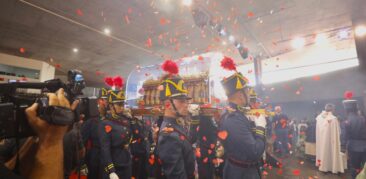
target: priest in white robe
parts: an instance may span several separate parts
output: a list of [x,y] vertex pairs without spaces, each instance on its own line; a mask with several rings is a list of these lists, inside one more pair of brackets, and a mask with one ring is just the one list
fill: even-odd
[[335,108],[334,104],[327,104],[324,111],[316,117],[316,122],[317,120],[316,127],[316,166],[319,167],[319,171],[326,172],[339,173],[343,173],[346,168],[346,163],[343,158],[343,154],[341,153],[340,132],[340,126],[337,117],[333,115]]

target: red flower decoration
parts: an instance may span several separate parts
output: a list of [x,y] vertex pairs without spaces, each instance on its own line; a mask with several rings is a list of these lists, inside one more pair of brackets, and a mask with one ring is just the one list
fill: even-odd
[[202,60],[201,61],[205,59],[201,56],[198,56],[198,60]]
[[170,74],[177,74],[179,73],[179,69],[177,64],[174,61],[170,60],[166,60],[162,65],[161,67],[164,71],[169,73]]
[[119,88],[119,89],[123,87],[124,83],[124,79],[120,76],[115,76],[113,79],[113,85],[118,88]]
[[105,77],[104,80],[105,84],[111,87],[112,85],[113,87],[113,81],[112,77]]
[[221,67],[227,70],[231,71],[235,70],[236,72],[236,65],[233,60],[233,59],[230,58],[225,56],[222,60],[221,63]]
[[206,136],[203,136],[202,139],[203,141],[207,141],[207,140]]
[[353,98],[353,92],[351,91],[345,91],[344,96],[344,98],[348,100]]

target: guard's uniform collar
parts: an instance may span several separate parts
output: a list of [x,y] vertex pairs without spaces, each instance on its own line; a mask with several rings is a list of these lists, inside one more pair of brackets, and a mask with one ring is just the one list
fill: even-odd
[[251,110],[247,107],[240,106],[234,103],[230,102],[229,105],[229,107],[235,110],[235,111],[246,112],[249,110]]

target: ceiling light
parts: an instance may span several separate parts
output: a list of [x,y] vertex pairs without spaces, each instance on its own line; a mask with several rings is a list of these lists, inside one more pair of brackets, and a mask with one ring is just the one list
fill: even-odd
[[324,44],[328,42],[327,36],[324,34],[317,34],[315,39],[315,43],[318,44]]
[[300,49],[300,48],[304,47],[305,43],[305,39],[303,38],[298,38],[300,37],[293,39],[292,42],[292,47],[296,49]]
[[355,28],[355,35],[358,37],[362,37],[366,35],[366,26],[362,25],[358,26]]
[[348,37],[348,33],[347,30],[341,30],[338,35],[339,38],[341,39],[345,39]]
[[229,39],[230,42],[234,42],[235,41],[235,37],[232,35],[230,35],[228,39]]
[[110,35],[111,32],[109,28],[104,28],[104,31],[103,29],[104,34],[109,35]]
[[192,0],[183,0],[182,3],[184,6],[191,6],[192,4]]
[[76,53],[79,51],[78,48],[73,48],[73,52]]

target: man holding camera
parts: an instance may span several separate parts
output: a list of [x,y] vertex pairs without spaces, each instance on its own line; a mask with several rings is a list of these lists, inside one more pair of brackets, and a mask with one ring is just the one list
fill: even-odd
[[[64,178],[63,161],[64,157],[63,146],[63,138],[68,129],[68,125],[57,125],[49,123],[37,115],[37,110],[40,106],[36,103],[27,108],[25,112],[30,125],[33,129],[37,136],[37,139],[33,138],[28,139],[19,151],[19,163],[20,175],[32,179],[47,179],[51,178],[60,179]],[[71,105],[65,97],[63,89],[59,89],[56,93],[51,93],[47,94],[48,100],[48,105],[52,108],[54,108],[54,114],[62,114],[60,113],[75,114],[70,110],[75,110],[79,101],[76,101]],[[5,164],[8,169],[13,170],[16,165],[17,157],[15,156]],[[75,115],[68,115],[59,116],[53,115],[49,117],[52,118],[63,117],[63,120],[68,121],[75,121]],[[13,178],[17,176],[5,171],[0,171],[0,178]]]

